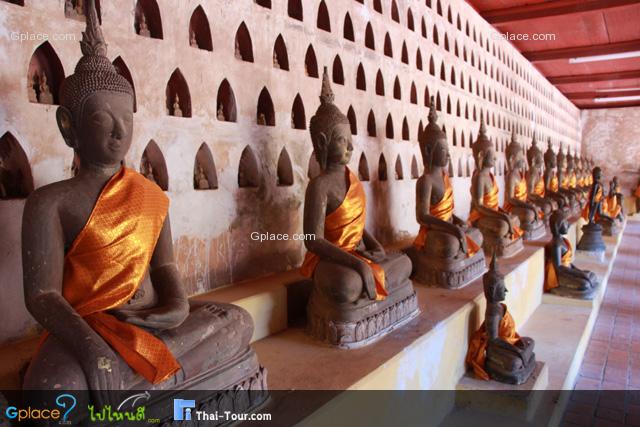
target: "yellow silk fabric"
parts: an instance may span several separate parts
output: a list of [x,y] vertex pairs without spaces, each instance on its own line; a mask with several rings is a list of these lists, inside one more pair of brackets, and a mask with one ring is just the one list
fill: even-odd
[[152,383],[162,382],[179,370],[180,366],[163,341],[141,328],[119,320],[106,312],[124,304],[132,297],[144,278],[168,210],[169,201],[160,188],[133,170],[124,167],[111,178],[102,191],[86,224],[74,241],[64,259],[63,296],[75,310],[124,360],[131,368]]
[[569,180],[569,188],[576,188],[577,186],[577,176],[575,172],[572,172],[571,176]]
[[[526,181],[523,175],[521,175],[519,180],[515,185],[513,198],[520,201],[525,202],[527,199],[527,190]],[[508,197],[504,204],[504,210],[508,212],[512,212],[513,206],[509,203]]]
[[[472,369],[476,377],[483,380],[490,380],[489,374],[485,371],[486,351],[489,339],[484,321],[479,329],[473,334],[471,339],[466,357],[466,361],[467,367]],[[515,329],[515,321],[509,313],[505,304],[502,304],[505,311],[504,315],[500,322],[499,327],[498,334],[500,338],[513,345],[517,343],[521,338]]]
[[556,174],[555,173],[550,182],[550,190],[553,192],[558,192],[559,188],[559,186],[558,179]]
[[621,212],[622,207],[618,204],[618,201],[616,196],[615,195],[611,195],[606,198],[607,206],[607,214],[613,218],[617,217]]
[[[547,292],[559,286],[559,284],[556,272],[553,263],[551,259],[547,259],[545,267],[545,276],[544,291]],[[567,250],[561,257],[561,264],[566,267],[570,266],[573,254],[572,248],[571,244],[568,239],[563,237],[564,244]]]
[[580,187],[584,187],[586,184],[586,180],[584,176],[581,176],[578,180],[578,186]]
[[[595,196],[594,199],[596,203],[602,201],[603,203],[601,207],[601,212],[607,212],[606,200],[602,200],[603,198],[603,191],[601,186],[599,186],[598,191]],[[584,208],[583,207],[582,216],[583,218],[588,221],[590,212],[591,197],[593,189],[589,189],[589,196],[588,201]],[[595,222],[600,216],[596,213],[594,217]]]
[[569,177],[565,174],[562,179],[562,181],[560,185],[560,187],[564,189],[568,189],[569,187]]
[[[453,216],[454,204],[453,189],[447,174],[443,173],[443,179],[445,188],[445,192],[441,200],[437,203],[430,206],[430,215],[435,217],[443,221],[449,222]],[[414,242],[414,246],[420,251],[424,248],[429,228],[429,226],[421,225],[420,230]],[[477,253],[480,248],[476,242],[467,235],[466,234],[467,248],[467,257],[471,257]]]
[[[485,193],[483,197],[483,206],[491,209],[496,211],[500,211],[499,204],[498,195],[499,191],[494,175],[490,174],[492,181],[492,186],[491,190]],[[472,207],[468,220],[472,224],[483,216],[475,207]],[[521,236],[522,236],[523,232],[518,226],[514,226],[512,240],[515,240]]]
[[541,176],[540,178],[534,186],[533,193],[533,194],[538,196],[541,197],[545,197],[545,191],[544,178]]
[[[336,210],[327,215],[325,219],[324,238],[333,244],[368,263],[372,270],[376,283],[377,300],[383,300],[388,294],[385,284],[385,274],[381,266],[358,254],[356,250],[363,236],[366,216],[366,198],[362,184],[350,170],[346,167],[346,174],[349,181],[349,187],[342,203]],[[307,252],[301,268],[301,273],[306,277],[312,277],[320,258],[312,252]]]

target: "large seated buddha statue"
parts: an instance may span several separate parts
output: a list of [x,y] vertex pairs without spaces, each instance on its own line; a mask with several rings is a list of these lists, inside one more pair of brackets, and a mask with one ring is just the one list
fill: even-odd
[[500,257],[508,257],[513,255],[523,248],[522,239],[523,231],[519,228],[519,219],[499,207],[498,186],[491,170],[495,163],[495,154],[493,145],[487,136],[483,116],[481,122],[478,138],[472,146],[473,154],[476,166],[472,177],[471,190],[471,209],[468,222],[481,230],[483,237],[483,247],[486,253],[491,254],[495,253]]
[[599,283],[597,276],[592,271],[582,270],[572,264],[573,249],[570,242],[565,236],[569,230],[569,225],[564,212],[559,210],[552,213],[550,219],[550,227],[552,235],[552,240],[545,247],[545,282],[544,287],[545,291],[560,295],[583,299],[592,299],[595,290]]
[[414,279],[427,285],[449,288],[458,288],[467,284],[485,271],[485,259],[482,244],[482,235],[478,229],[470,227],[462,220],[454,215],[454,202],[453,189],[447,173],[447,165],[450,160],[445,134],[437,124],[437,115],[433,98],[432,97],[428,125],[420,137],[419,143],[425,167],[423,175],[416,182],[416,212],[417,220],[420,225],[420,231],[408,253],[413,262]]
[[307,331],[311,336],[336,346],[349,348],[367,344],[387,333],[397,325],[406,321],[418,313],[416,295],[409,277],[412,267],[410,259],[402,253],[387,253],[373,235],[365,229],[366,213],[365,191],[357,176],[347,166],[353,151],[349,120],[333,103],[334,98],[326,67],[323,76],[320,106],[310,121],[310,132],[315,155],[322,173],[310,180],[305,196],[303,227],[305,233],[317,237],[305,240],[307,251],[301,270],[302,274],[313,279],[313,288],[307,309]]
[[582,211],[582,216],[588,223],[587,225],[595,223],[602,227],[602,234],[608,236],[613,236],[618,234],[620,230],[618,221],[609,215],[602,179],[602,172],[600,167],[595,167],[592,172],[593,184],[590,190],[588,202]]
[[553,199],[546,196],[546,191],[544,179],[543,167],[544,163],[543,154],[537,145],[537,141],[534,133],[531,145],[527,151],[527,158],[529,165],[526,175],[526,179],[528,195],[528,201],[536,205],[541,211],[543,220],[547,223],[550,213],[554,210],[558,209],[558,203]]
[[473,335],[470,341],[466,357],[466,364],[478,379],[496,381],[511,384],[523,384],[528,380],[534,370],[536,362],[534,350],[535,343],[533,339],[526,337],[522,337],[517,333],[515,322],[504,303],[507,290],[504,282],[504,278],[498,271],[495,253],[491,261],[489,270],[483,277],[483,287],[486,300],[485,320],[481,326]]
[[506,155],[508,170],[505,179],[505,185],[506,189],[503,207],[505,211],[517,216],[520,222],[520,226],[524,233],[522,237],[526,240],[535,240],[541,238],[546,232],[545,225],[541,218],[542,212],[536,205],[529,202],[528,197],[527,184],[525,174],[525,155],[522,147],[517,141],[514,127],[511,140],[506,149]]
[[[22,235],[22,255],[25,302],[30,313],[46,330],[25,374],[23,385],[24,390],[89,390],[94,403],[112,402],[108,390],[142,389],[147,390],[199,389],[216,390],[198,405],[218,400],[225,391],[238,388],[264,390],[267,380],[250,345],[254,322],[245,310],[230,304],[195,304],[188,301],[174,258],[170,222],[168,214],[169,200],[160,188],[136,172],[121,165],[132,143],[133,117],[133,89],[126,79],[120,76],[106,55],[106,46],[98,21],[94,0],[89,0],[85,31],[81,43],[82,56],[73,73],[64,80],[56,116],[63,139],[80,159],[78,176],[39,188],[29,196],[24,211]],[[243,406],[247,410],[266,399],[264,393],[257,393]]]
[[569,211],[572,207],[570,203],[570,199],[564,194],[561,193],[559,183],[557,171],[557,162],[556,155],[552,148],[551,141],[549,138],[547,144],[547,149],[544,154],[544,159],[545,167],[544,171],[545,189],[547,197],[555,200],[560,208]]
[[556,157],[557,159],[557,173],[559,185],[559,192],[567,197],[570,203],[569,208],[572,216],[577,215],[580,211],[581,207],[579,199],[579,193],[570,187],[571,177],[568,168],[568,164],[567,157],[564,152],[562,146],[560,146]]

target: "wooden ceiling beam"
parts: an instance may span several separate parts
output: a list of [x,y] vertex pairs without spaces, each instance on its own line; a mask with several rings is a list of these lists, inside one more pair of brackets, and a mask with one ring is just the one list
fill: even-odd
[[623,42],[598,45],[586,46],[557,49],[523,52],[522,53],[525,58],[531,62],[536,62],[575,58],[612,54],[636,51],[640,51],[640,39]]
[[592,74],[574,75],[560,76],[546,77],[550,82],[555,85],[578,83],[586,83],[603,81],[618,80],[632,79],[636,78],[640,79],[640,70],[629,70],[631,71],[612,72],[608,73]]
[[592,100],[595,98],[608,98],[628,96],[640,96],[640,89],[636,90],[629,90],[625,91],[623,90],[617,91],[599,92],[595,91],[573,92],[567,92],[563,94],[570,100],[579,100],[588,99]]

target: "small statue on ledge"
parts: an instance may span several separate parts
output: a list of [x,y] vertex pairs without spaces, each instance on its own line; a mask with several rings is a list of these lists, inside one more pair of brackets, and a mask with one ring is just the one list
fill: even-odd
[[48,84],[47,79],[46,73],[42,72],[39,79],[40,83],[38,100],[40,104],[54,104],[54,100]]
[[221,102],[217,110],[217,119],[220,121],[226,121],[226,118],[224,112],[223,104]]
[[146,150],[142,156],[141,162],[140,173],[150,181],[157,185],[156,173],[153,167],[151,162],[148,157]]
[[35,87],[37,85],[39,86],[37,82],[34,78],[37,74],[33,75],[28,75],[27,78],[27,86],[28,98],[29,102],[36,103],[38,103],[38,99]]
[[575,165],[575,157],[571,153],[569,149],[566,157],[567,161],[567,175],[569,178],[569,182],[568,186],[569,190],[575,194],[578,201],[582,210],[586,204],[586,198],[583,193],[582,189],[578,187],[578,178]]
[[563,151],[562,146],[560,146],[557,155],[557,170],[558,180],[560,184],[559,192],[567,197],[569,201],[569,206],[572,216],[576,215],[580,210],[580,203],[578,198],[579,196],[577,192],[570,188],[570,177],[568,169],[568,164],[567,157]]
[[145,14],[141,10],[140,16],[139,29],[138,34],[145,37],[151,37],[151,34],[147,23]]
[[172,110],[172,115],[176,117],[182,117],[183,115],[180,105],[179,95],[176,93],[173,105],[172,104],[173,112]]
[[272,61],[273,63],[273,67],[277,69],[280,69],[281,67],[279,63],[277,52],[274,49],[273,53],[273,57]]
[[189,34],[189,42],[191,47],[199,48],[195,32],[194,33],[193,29],[190,29]]
[[261,112],[258,115],[257,124],[262,126],[266,126],[267,125],[266,118],[265,114]]
[[200,190],[206,190],[210,189],[210,185],[203,167],[199,162],[196,162],[196,170],[194,176],[194,188]]
[[507,292],[504,281],[504,277],[498,271],[495,253],[492,258],[489,270],[483,277],[483,286],[486,302],[485,321],[472,337],[469,346],[466,358],[466,365],[472,369],[476,377],[487,381],[491,379],[500,382],[517,385],[525,383],[534,371],[536,363],[534,349],[535,344],[533,339],[526,337],[522,337],[517,333],[514,320],[503,303]]
[[235,58],[239,60],[243,60],[243,57],[241,51],[240,44],[238,39],[236,39],[235,42],[235,47],[234,54]]
[[542,217],[547,224],[549,216],[552,211],[558,209],[558,203],[550,197],[546,197],[546,192],[543,169],[544,162],[543,155],[537,144],[536,138],[534,133],[531,146],[527,151],[527,159],[529,164],[529,168],[526,173],[526,178],[528,194],[528,201],[536,205],[541,209]]
[[624,222],[624,207],[623,205],[624,199],[622,194],[619,190],[618,180],[617,176],[614,176],[610,183],[609,191],[606,202],[607,206],[607,212],[612,218],[620,223]]
[[604,195],[604,187],[602,183],[602,173],[600,167],[595,167],[593,171],[593,179],[594,183],[589,194],[589,200],[582,212],[582,217],[590,223],[596,222],[603,228],[603,235],[610,236],[615,236],[620,232],[619,223],[615,217],[610,216],[610,211],[607,203],[607,199]]

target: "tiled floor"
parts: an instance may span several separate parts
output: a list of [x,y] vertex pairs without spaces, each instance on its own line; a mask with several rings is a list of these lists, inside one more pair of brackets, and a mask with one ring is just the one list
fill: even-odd
[[[614,265],[605,296],[580,372],[575,389],[564,417],[564,426],[640,426],[640,221],[628,221]],[[621,390],[614,393],[610,390]]]

